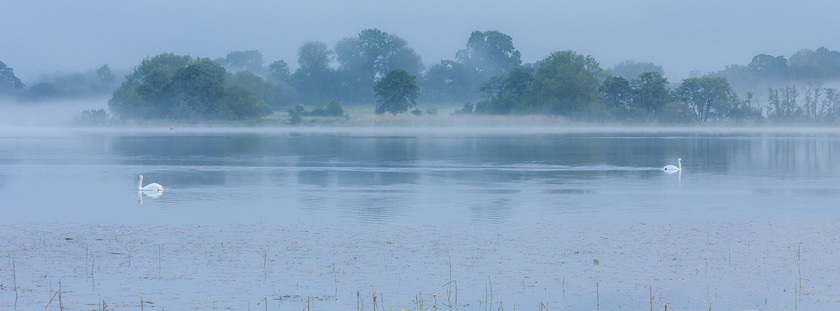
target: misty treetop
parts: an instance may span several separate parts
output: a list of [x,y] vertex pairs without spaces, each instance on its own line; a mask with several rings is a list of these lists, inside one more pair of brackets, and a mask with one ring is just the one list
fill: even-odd
[[638,62],[630,60],[625,60],[615,65],[607,71],[612,76],[624,78],[629,81],[638,77],[642,74],[648,72],[654,72],[664,76],[665,72],[661,66],[648,62]]
[[214,60],[228,71],[233,72],[247,71],[259,75],[265,75],[265,69],[263,66],[264,62],[262,53],[257,50],[249,50],[245,51],[234,51],[227,54],[226,57]]
[[465,48],[457,51],[455,60],[444,60],[428,68],[420,83],[427,100],[446,101],[460,101],[480,99],[480,91],[484,84],[493,77],[503,75],[522,65],[521,54],[515,47],[510,36],[495,30],[482,32],[478,31],[472,32],[466,43]]
[[117,82],[116,76],[112,73],[110,66],[106,65],[80,73],[59,73],[51,75],[43,75],[27,89],[21,80],[14,75],[14,70],[0,61],[0,95],[15,95],[23,102],[31,102],[72,98],[82,98],[103,96],[109,94],[113,89]]
[[762,90],[767,87],[777,87],[788,84],[803,84],[812,81],[821,81],[826,82],[840,80],[840,51],[830,50],[824,47],[820,47],[815,50],[804,49],[796,52],[789,59],[782,56],[774,56],[766,54],[759,54],[754,56],[747,65],[731,65],[720,71],[710,73],[709,76],[722,77],[726,78],[739,93]]
[[24,88],[24,85],[19,78],[15,76],[13,68],[9,67],[4,63],[0,60],[0,95],[9,95],[14,93]]
[[[118,88],[114,92],[109,104],[110,110],[122,119],[172,119],[194,121],[204,120],[233,119],[237,120],[258,118],[270,112],[264,101],[254,96],[252,90],[236,82],[229,82],[226,70],[220,64],[205,58],[193,58],[189,56],[166,53],[143,60]],[[239,80],[247,80],[246,77]]]

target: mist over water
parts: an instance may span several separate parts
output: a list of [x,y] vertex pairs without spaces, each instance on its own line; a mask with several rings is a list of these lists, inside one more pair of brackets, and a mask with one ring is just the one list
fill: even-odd
[[67,100],[38,102],[20,102],[13,100],[7,100],[0,99],[0,109],[2,109],[2,113],[0,113],[0,128],[4,128],[7,130],[13,130],[18,127],[29,128],[68,127],[78,126],[74,122],[74,118],[78,117],[82,111],[104,109],[107,111],[107,98],[94,99]]

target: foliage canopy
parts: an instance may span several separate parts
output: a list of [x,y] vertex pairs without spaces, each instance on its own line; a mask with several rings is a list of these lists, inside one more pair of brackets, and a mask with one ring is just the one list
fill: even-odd
[[165,53],[143,60],[118,88],[114,92],[109,102],[110,110],[124,119],[173,119],[193,121],[204,120],[233,119],[237,120],[258,118],[270,112],[264,102],[253,95],[250,90],[237,83],[228,83],[226,70],[217,63],[208,59]]
[[382,114],[388,112],[394,115],[405,112],[416,106],[416,100],[419,95],[419,89],[415,80],[415,76],[410,75],[408,72],[398,69],[390,72],[373,87],[375,93],[377,98],[377,104],[375,110],[376,114]]

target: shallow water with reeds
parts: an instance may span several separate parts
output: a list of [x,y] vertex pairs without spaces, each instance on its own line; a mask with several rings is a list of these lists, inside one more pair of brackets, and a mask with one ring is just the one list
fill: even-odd
[[[0,129],[0,256],[0,309],[98,310],[103,299],[109,310],[183,310],[187,309],[278,310],[584,310],[742,310],[840,310],[840,172],[840,131],[829,129],[764,129],[468,128],[431,128],[129,129]],[[167,187],[162,195],[137,192],[137,174]],[[664,164],[675,164],[682,157],[683,172],[668,175],[659,170]]]

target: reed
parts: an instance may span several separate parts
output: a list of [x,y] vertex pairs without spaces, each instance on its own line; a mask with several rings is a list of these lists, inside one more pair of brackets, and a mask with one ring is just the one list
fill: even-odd
[[54,299],[58,294],[59,291],[56,291],[51,297],[49,301],[48,302],[45,307],[45,311],[49,309],[49,305],[51,304]]
[[564,299],[565,297],[565,275],[562,279],[562,293]]
[[596,282],[596,310],[599,310],[600,308],[599,291],[599,282]]
[[649,294],[650,306],[650,310],[653,311],[654,296],[652,294],[652,286],[650,286],[649,289]]
[[375,290],[375,288],[372,289],[373,307],[372,311],[376,311],[377,301],[377,296]]
[[62,291],[62,287],[60,279],[59,282],[59,286],[58,293],[59,305],[60,311],[61,311],[65,310],[63,308]]
[[[447,286],[447,303],[451,306],[453,305],[452,304],[451,300],[453,280],[452,275],[452,267],[453,269],[452,263],[451,256],[448,257],[449,271],[449,282],[444,286]],[[457,293],[456,295],[456,306],[457,304]]]
[[160,280],[161,276],[161,259],[162,245],[159,244],[158,253],[158,277]]

